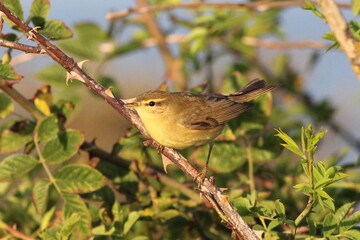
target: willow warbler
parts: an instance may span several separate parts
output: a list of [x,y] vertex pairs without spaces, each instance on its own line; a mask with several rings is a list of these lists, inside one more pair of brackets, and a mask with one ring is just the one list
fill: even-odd
[[163,146],[177,149],[181,149],[210,143],[209,151],[204,171],[206,176],[207,167],[214,139],[221,133],[226,123],[254,105],[248,102],[278,87],[274,85],[267,85],[264,80],[255,79],[251,81],[245,86],[237,92],[229,94],[216,94],[180,92],[150,91],[144,93],[133,99],[124,100],[125,106],[133,108],[140,117],[149,135],[156,141]]

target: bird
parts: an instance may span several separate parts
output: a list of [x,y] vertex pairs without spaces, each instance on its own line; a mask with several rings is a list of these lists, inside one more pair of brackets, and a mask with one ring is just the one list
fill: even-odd
[[237,92],[228,94],[206,93],[175,92],[159,91],[158,90],[145,92],[135,98],[123,100],[125,106],[133,109],[138,114],[151,138],[157,142],[162,146],[177,149],[182,149],[206,144],[210,144],[205,166],[201,174],[202,178],[206,176],[209,161],[215,138],[220,135],[226,123],[252,107],[254,105],[250,101],[260,96],[277,88],[277,85],[268,85],[265,80],[255,79],[247,84]]

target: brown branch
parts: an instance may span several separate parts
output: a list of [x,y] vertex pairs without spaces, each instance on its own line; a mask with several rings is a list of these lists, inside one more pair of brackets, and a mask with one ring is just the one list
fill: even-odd
[[329,44],[317,41],[303,41],[297,42],[277,41],[273,41],[261,40],[256,38],[248,37],[243,37],[241,41],[243,43],[250,46],[256,47],[267,48],[277,50],[285,49],[302,48],[325,49],[330,47],[330,45]]
[[[75,61],[64,53],[35,30],[27,25],[12,13],[0,2],[0,9],[7,17],[11,21],[28,34],[28,38],[38,43],[53,60],[57,62],[70,73],[75,74],[88,88],[106,101],[116,110],[134,125],[144,136],[148,136],[138,116],[134,112],[130,111],[123,106],[123,102],[119,99],[114,98],[107,90],[82,70]],[[259,239],[256,234],[252,231],[233,207],[229,204],[227,197],[223,195],[220,189],[206,178],[202,183],[200,190],[205,198],[207,198],[216,210],[220,208],[224,216],[228,219],[223,219],[240,239],[257,240]],[[193,179],[196,183],[200,184],[201,180],[196,177],[199,176],[199,172],[181,155],[176,151],[170,148],[164,148],[162,153],[167,157],[185,173]],[[161,146],[154,141],[151,141],[151,146],[158,148]]]
[[[172,78],[181,91],[186,89],[186,81],[182,73],[182,60],[177,58],[173,56],[168,46],[165,38],[152,13],[144,12],[142,15],[144,25],[146,26],[149,32],[152,36],[156,42],[158,46],[162,56],[168,73],[171,79]],[[148,0],[137,0],[138,6],[148,8]]]
[[[330,47],[331,45],[323,42],[310,40],[306,41],[293,42],[285,41],[277,41],[263,40],[251,37],[244,37],[239,41],[247,45],[255,47],[267,48],[276,50],[287,49],[302,48],[325,49]],[[165,39],[167,43],[178,43],[184,41],[187,35],[175,34],[167,35]],[[150,38],[143,42],[142,47],[152,47],[157,45],[156,41],[154,38]]]
[[325,17],[331,29],[345,54],[351,63],[352,67],[358,78],[360,81],[360,57],[359,52],[360,46],[358,41],[353,37],[351,33],[348,25],[342,14],[339,9],[335,1],[331,0],[319,0],[318,2],[319,6],[322,10]]
[[[135,13],[141,14],[142,13],[146,13],[158,11],[171,10],[179,8],[188,8],[192,9],[205,8],[209,8],[222,9],[226,8],[231,9],[254,9],[259,11],[263,11],[274,8],[279,8],[301,6],[305,6],[305,1],[302,0],[298,1],[272,1],[274,2],[266,1],[260,1],[244,3],[235,3],[231,2],[225,3],[203,2],[183,3],[175,4],[150,6],[146,7],[132,8],[125,10],[117,12],[109,13],[105,16],[109,20],[114,20],[118,18],[122,18],[130,14]],[[338,6],[344,8],[351,8],[351,4],[341,3],[337,3]],[[317,2],[311,1],[314,5]]]
[[0,46],[4,47],[18,50],[22,51],[26,53],[43,54],[46,52],[42,51],[41,47],[37,46],[31,46],[23,44],[16,42],[8,41],[0,39]]
[[29,240],[35,240],[35,239],[29,236],[28,236],[21,232],[16,229],[17,228],[11,227],[5,223],[1,221],[0,222],[0,228],[2,228],[9,232],[10,234],[18,239]]

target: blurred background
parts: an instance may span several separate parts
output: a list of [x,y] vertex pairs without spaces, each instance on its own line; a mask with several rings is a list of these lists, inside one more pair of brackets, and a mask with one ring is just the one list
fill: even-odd
[[[273,63],[280,56],[285,56],[291,70],[300,76],[299,80],[302,84],[302,88],[315,104],[326,100],[336,110],[331,121],[342,129],[342,136],[325,122],[321,125],[329,130],[318,152],[320,158],[345,147],[351,150],[345,160],[352,162],[358,158],[360,135],[360,84],[352,70],[343,52],[335,49],[327,52],[327,46],[319,49],[307,48],[274,49],[259,47],[256,54],[259,61],[270,70],[274,67]],[[113,59],[104,66],[101,71],[115,80],[116,87],[119,91],[121,98],[131,98],[145,91],[156,89],[164,80],[168,80],[162,57],[157,47],[153,46],[148,46]],[[77,114],[68,122],[68,126],[83,131],[87,140],[96,139],[96,143],[107,150],[111,149],[112,145],[129,125],[120,115],[104,102],[88,93],[88,89],[78,86],[76,94],[83,94],[87,97],[80,102],[76,110]],[[107,13],[135,7],[136,1],[124,1],[104,0],[100,2],[93,0],[63,1],[52,1],[49,19],[59,19],[63,21],[72,29],[78,24],[85,22],[93,22],[104,28],[109,27],[109,21],[105,18]],[[332,43],[322,38],[324,33],[330,31],[328,25],[317,17],[310,11],[306,11],[298,7],[285,7],[279,10],[279,24],[281,38],[277,35],[268,34],[261,36],[261,40],[294,42],[315,41],[330,47]],[[16,63],[15,69],[25,77],[16,88],[30,99],[36,90],[45,83],[37,80],[36,75],[39,70],[54,63],[48,57],[36,56],[34,60]],[[215,61],[212,66],[212,86],[214,91],[218,91],[228,69],[228,65],[234,58],[225,54]],[[191,72],[189,87],[204,83],[208,77],[205,69]],[[122,31],[120,39],[114,39],[118,43],[126,43],[137,30],[135,25]],[[193,13],[185,9],[171,10],[174,14],[190,21],[195,17]],[[169,17],[162,13],[158,19],[160,26],[164,29],[169,30]],[[179,27],[170,34],[189,34],[188,29]],[[22,1],[24,12],[28,13],[32,1]],[[90,74],[97,65],[91,61],[85,65]],[[351,10],[342,8],[343,13],[349,20],[353,18]],[[178,43],[173,43],[170,48],[175,55],[179,52]],[[76,83],[70,83],[68,87],[64,88],[63,92],[70,91]],[[263,78],[263,75],[253,72],[250,76]],[[26,113],[18,106],[16,112],[22,115]],[[305,117],[304,122],[311,121]],[[346,141],[343,136],[348,137]]]

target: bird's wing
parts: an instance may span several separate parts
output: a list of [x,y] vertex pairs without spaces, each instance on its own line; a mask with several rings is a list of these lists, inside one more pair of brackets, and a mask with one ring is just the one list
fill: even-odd
[[182,116],[181,119],[186,119],[180,122],[180,124],[187,128],[196,130],[200,130],[211,129],[224,124],[231,119],[236,117],[243,112],[250,108],[254,104],[250,103],[237,103],[229,100],[225,97],[220,95],[206,95],[207,99],[203,103],[199,103],[198,106],[193,106],[194,111],[182,113],[186,116]]
[[263,80],[255,79],[251,81],[245,86],[237,92],[224,95],[226,96],[232,101],[239,102],[237,103],[242,103],[250,101],[264,94],[277,88],[279,86],[275,85],[267,85],[265,81]]

